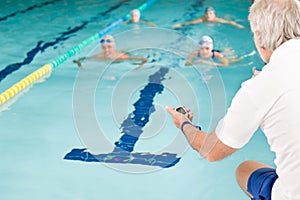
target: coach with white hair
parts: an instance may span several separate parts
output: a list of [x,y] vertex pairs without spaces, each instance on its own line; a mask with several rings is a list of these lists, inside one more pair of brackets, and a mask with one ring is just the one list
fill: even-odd
[[201,131],[191,123],[192,112],[189,118],[174,110],[169,106],[165,107],[172,116],[175,125],[182,130],[191,146],[209,161],[216,161],[228,156],[244,146],[250,139],[256,130],[260,127],[266,136],[271,149],[276,155],[275,161],[276,169],[262,163],[249,160],[241,163],[236,172],[236,179],[241,188],[254,200],[264,199],[281,200],[300,200],[300,194],[300,154],[300,38],[300,11],[299,0],[255,0],[250,9],[249,19],[251,28],[254,35],[254,42],[261,58],[266,64],[261,72],[255,77],[244,82],[234,98],[224,118],[220,120],[214,132],[210,134]]

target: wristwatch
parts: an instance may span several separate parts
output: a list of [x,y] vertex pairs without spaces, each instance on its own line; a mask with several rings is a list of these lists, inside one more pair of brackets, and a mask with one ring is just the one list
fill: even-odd
[[190,121],[186,121],[182,123],[181,126],[181,131],[184,132],[183,130],[184,126],[188,124],[193,126],[200,130],[201,132],[201,127],[196,125],[193,125]]

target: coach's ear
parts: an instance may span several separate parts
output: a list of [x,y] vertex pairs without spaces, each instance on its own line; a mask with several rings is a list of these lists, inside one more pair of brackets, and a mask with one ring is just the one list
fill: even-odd
[[264,46],[263,45],[261,41],[262,41],[262,36],[260,32],[256,31],[252,32],[254,33],[254,42],[257,49],[262,60],[266,63],[268,63],[272,54],[273,53]]

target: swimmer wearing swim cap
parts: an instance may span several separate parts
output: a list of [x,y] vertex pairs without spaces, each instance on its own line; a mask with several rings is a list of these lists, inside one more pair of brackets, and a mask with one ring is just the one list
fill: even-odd
[[101,44],[104,44],[115,45],[115,41],[113,37],[114,36],[109,35],[105,35],[100,41]]
[[205,22],[209,22],[220,23],[229,24],[234,26],[238,28],[245,28],[242,25],[238,24],[235,22],[230,20],[226,20],[221,18],[218,18],[215,13],[216,13],[215,9],[213,7],[209,6],[205,9],[205,13],[204,17],[199,18],[194,20],[182,23],[174,25],[173,28],[180,28],[184,26],[189,25]]
[[[190,65],[193,63],[201,63],[216,66],[227,66],[228,64],[228,60],[219,52],[221,51],[215,50],[213,48],[213,40],[210,36],[204,35],[206,36],[202,36],[199,42],[199,50],[192,52],[188,58],[185,64],[186,65]],[[215,58],[216,60],[221,62],[215,62]]]
[[211,37],[207,36],[204,36],[200,39],[199,43],[200,47],[210,47],[208,48],[213,49],[213,41]]
[[113,37],[114,36],[109,35],[105,35],[100,41],[102,49],[102,51],[104,55],[104,57],[110,58],[115,57],[116,52],[115,41]]
[[206,20],[210,22],[214,22],[214,21],[216,18],[215,9],[213,7],[209,6],[205,9],[205,16]]
[[210,12],[214,12],[215,14],[215,9],[213,7],[210,6],[206,7],[205,12],[205,13]]
[[215,66],[221,66],[223,67],[229,65],[229,63],[237,62],[244,58],[242,57],[233,56],[231,57],[227,57],[223,55],[220,50],[216,50],[212,48],[214,48],[213,39],[209,36],[205,35],[203,36],[202,36],[199,42],[199,46],[200,48],[196,51],[192,52],[189,56],[185,64],[187,66],[192,64],[193,63],[200,63]]
[[131,21],[134,23],[136,23],[140,21],[140,17],[141,15],[139,10],[137,9],[135,9],[131,11]]
[[114,62],[118,62],[126,60],[139,61],[141,61],[138,67],[140,67],[144,65],[148,60],[147,58],[137,57],[131,57],[127,54],[116,50],[116,46],[115,39],[110,35],[105,35],[100,41],[102,52],[94,55],[90,57],[85,57],[77,59],[79,60],[74,60],[72,61],[78,65],[78,67],[82,67],[82,66],[81,62],[87,59],[93,59],[106,60]]
[[213,39],[209,36],[206,35],[200,38],[199,44],[200,48],[197,54],[197,57],[202,58],[212,58],[210,59],[219,58],[223,58],[224,56],[218,51],[213,49]]
[[140,19],[141,15],[140,11],[137,9],[133,9],[132,11],[131,9],[130,15],[131,13],[130,20],[125,21],[124,23],[128,24],[131,23],[135,24],[142,23],[149,25],[153,27],[156,27],[156,25],[151,22],[143,20]]

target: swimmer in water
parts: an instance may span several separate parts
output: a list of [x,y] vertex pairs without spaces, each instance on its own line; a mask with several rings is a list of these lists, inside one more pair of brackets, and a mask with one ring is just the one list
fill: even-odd
[[118,62],[128,60],[142,61],[141,62],[139,65],[139,68],[149,60],[147,58],[131,57],[127,54],[125,53],[119,52],[116,50],[116,46],[114,38],[110,35],[105,35],[100,41],[102,49],[102,52],[98,54],[96,54],[90,57],[85,57],[77,59],[79,60],[74,60],[72,61],[78,65],[78,67],[82,67],[81,61],[88,59],[111,60],[114,62]]
[[207,36],[203,36],[200,40],[199,45],[200,45],[200,49],[191,53],[188,58],[185,64],[186,66],[191,65],[193,64],[191,63],[201,63],[216,66],[228,66],[230,62],[235,62],[239,61],[243,58],[242,57],[238,58],[237,57],[229,58],[225,57],[221,52],[221,51],[213,49],[213,40],[211,37]]
[[173,28],[182,28],[183,26],[200,23],[205,22],[211,22],[220,23],[229,24],[234,26],[238,28],[243,28],[245,27],[233,21],[229,20],[221,19],[223,18],[218,18],[215,13],[215,9],[212,7],[210,6],[205,9],[205,16],[194,20],[178,24],[174,25]]
[[139,10],[137,9],[135,9],[130,12],[131,14],[131,19],[125,22],[126,23],[133,23],[135,24],[139,23],[143,23],[153,27],[158,27],[153,23],[148,21],[142,20],[140,18],[141,14]]

